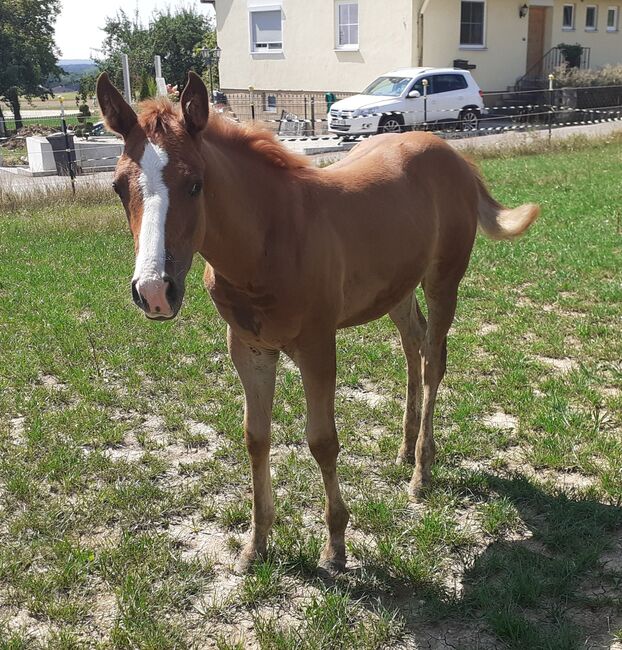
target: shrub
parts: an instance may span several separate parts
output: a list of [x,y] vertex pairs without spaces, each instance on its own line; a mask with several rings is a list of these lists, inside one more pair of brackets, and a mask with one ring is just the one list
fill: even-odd
[[599,69],[582,69],[566,67],[559,68],[555,71],[556,85],[560,87],[582,87],[605,86],[622,86],[622,64],[607,65]]
[[142,101],[157,96],[157,88],[155,79],[149,75],[144,72],[141,78],[141,83],[139,95],[139,100]]
[[582,54],[583,52],[583,47],[579,44],[572,44],[560,43],[557,47],[563,54],[568,68],[579,68]]

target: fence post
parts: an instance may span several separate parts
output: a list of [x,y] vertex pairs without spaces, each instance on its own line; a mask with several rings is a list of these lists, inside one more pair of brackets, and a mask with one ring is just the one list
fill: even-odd
[[65,151],[67,162],[67,168],[68,168],[71,181],[72,191],[73,196],[75,196],[75,171],[71,159],[71,153],[69,140],[66,121],[65,118],[64,99],[61,95],[59,98],[61,106],[61,125],[65,143]]
[[251,116],[251,120],[255,122],[255,115],[254,94],[254,87],[249,85],[250,110]]
[[427,79],[422,79],[423,93],[424,116],[424,127],[427,131],[427,109],[428,85],[429,83]]
[[549,146],[552,139],[552,124],[554,108],[553,105],[553,96],[554,80],[555,78],[553,74],[548,74],[549,85],[548,89],[549,101],[549,107],[548,134]]
[[131,87],[129,67],[129,60],[127,54],[121,53],[121,58],[123,77],[125,99],[128,104],[132,103]]
[[310,108],[311,128],[311,135],[315,137],[315,96],[312,96],[310,102]]

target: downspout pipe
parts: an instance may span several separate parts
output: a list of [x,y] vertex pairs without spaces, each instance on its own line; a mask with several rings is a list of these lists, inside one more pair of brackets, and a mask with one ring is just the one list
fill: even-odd
[[417,42],[418,64],[419,68],[423,66],[424,42],[424,15],[429,5],[431,0],[422,0],[420,3],[417,18]]

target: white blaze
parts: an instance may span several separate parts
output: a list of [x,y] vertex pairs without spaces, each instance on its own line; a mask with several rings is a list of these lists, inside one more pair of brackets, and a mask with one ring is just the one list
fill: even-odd
[[168,156],[165,150],[152,142],[148,140],[139,164],[142,171],[138,180],[142,190],[143,210],[134,277],[138,281],[139,289],[143,289],[152,283],[161,284],[165,268],[165,226],[169,203],[169,192],[163,177],[163,171],[168,161]]

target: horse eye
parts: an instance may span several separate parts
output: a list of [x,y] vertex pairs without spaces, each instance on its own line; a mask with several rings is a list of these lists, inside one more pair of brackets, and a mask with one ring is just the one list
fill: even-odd
[[115,193],[119,194],[120,192],[120,190],[118,185],[116,182],[112,182],[112,188]]
[[190,195],[192,196],[196,196],[201,191],[202,187],[201,183],[199,182],[195,182],[197,183],[194,183],[190,191]]

